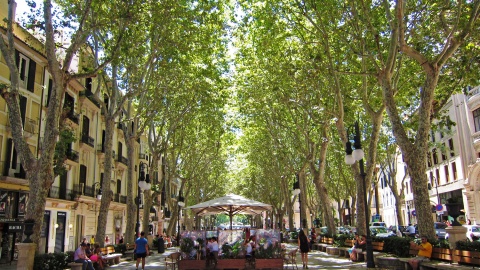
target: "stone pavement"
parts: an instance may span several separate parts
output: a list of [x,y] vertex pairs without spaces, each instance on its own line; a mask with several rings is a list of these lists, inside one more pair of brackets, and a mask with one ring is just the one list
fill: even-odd
[[[324,252],[316,251],[309,252],[309,264],[308,262],[309,269],[333,269],[337,270],[366,268],[366,263],[354,263],[345,258],[341,258],[336,255],[330,255]],[[167,249],[165,253],[159,255],[155,250],[153,255],[146,257],[146,263],[145,270],[161,269],[165,269],[164,262],[164,258],[169,254],[176,251],[176,247]],[[121,264],[111,266],[105,269],[107,270],[135,270],[135,262],[122,259]],[[12,265],[0,265],[0,270],[16,270],[16,266],[14,262]],[[297,251],[297,265],[299,269],[302,269],[302,265],[300,253]],[[288,243],[286,245],[288,250],[296,248],[296,246]],[[294,265],[284,265],[284,268],[294,269]],[[138,268],[141,269],[141,262]]]

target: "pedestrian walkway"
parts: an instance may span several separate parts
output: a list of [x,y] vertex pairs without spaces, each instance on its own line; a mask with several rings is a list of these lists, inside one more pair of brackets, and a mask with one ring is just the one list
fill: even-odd
[[[349,269],[355,269],[366,268],[366,263],[354,263],[345,258],[341,258],[336,255],[330,255],[324,252],[316,251],[309,252],[309,264],[308,262],[309,269],[334,269],[338,270]],[[173,252],[177,251],[176,247],[172,248],[168,248],[164,254],[160,254],[154,251],[152,255],[146,258],[146,263],[145,270],[165,269],[164,258]],[[117,265],[110,266],[105,270],[135,270],[135,261],[129,260],[123,260]],[[16,270],[16,264],[12,262],[12,265],[0,265],[0,269],[5,270]],[[302,263],[300,254],[298,251],[296,263],[299,269],[302,269]],[[296,248],[296,246],[291,244],[286,244],[287,249],[290,250]],[[292,265],[286,265],[283,267],[292,269]],[[141,262],[138,268],[141,269]]]

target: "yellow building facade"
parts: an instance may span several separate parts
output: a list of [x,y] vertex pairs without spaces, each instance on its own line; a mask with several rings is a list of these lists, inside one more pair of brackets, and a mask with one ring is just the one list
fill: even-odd
[[[49,192],[45,208],[41,237],[38,249],[39,253],[62,252],[75,249],[84,237],[89,240],[96,232],[100,202],[97,197],[103,176],[105,129],[104,118],[101,114],[100,105],[93,98],[92,89],[96,89],[96,77],[71,82],[64,96],[64,109],[68,111],[62,125],[68,126],[75,136],[76,140],[70,146],[67,152],[66,173],[57,177]],[[0,264],[15,259],[15,243],[22,240],[23,224],[28,197],[29,187],[25,172],[15,149],[8,119],[8,111],[5,101],[0,97],[0,232],[1,250]],[[16,59],[20,74],[20,105],[25,136],[32,152],[39,158],[39,144],[42,140],[49,96],[52,86],[52,81],[46,68],[47,61],[42,44],[25,30],[18,27],[15,30]],[[114,166],[110,180],[113,197],[107,217],[106,234],[114,244],[120,235],[125,234],[127,192],[126,187],[128,163],[126,146],[121,121],[115,128],[113,148],[114,152]],[[150,162],[147,150],[146,136],[142,136],[135,144],[135,164]],[[0,83],[9,84],[10,73],[2,55],[0,53]],[[7,18],[8,1],[3,1],[0,5],[0,18]],[[0,31],[4,38],[5,25],[1,24]],[[138,187],[134,183],[135,195]],[[138,171],[133,175],[138,178]]]

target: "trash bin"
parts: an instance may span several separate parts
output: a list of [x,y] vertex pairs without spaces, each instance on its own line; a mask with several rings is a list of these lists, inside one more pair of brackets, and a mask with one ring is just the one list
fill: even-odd
[[160,236],[157,241],[158,251],[159,255],[160,254],[165,252],[165,249],[164,240],[162,236]]

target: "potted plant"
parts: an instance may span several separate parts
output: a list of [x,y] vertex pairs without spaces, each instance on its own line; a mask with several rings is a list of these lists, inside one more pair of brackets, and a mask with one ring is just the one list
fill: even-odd
[[[186,237],[184,238],[183,238],[180,246],[180,250],[182,254],[182,258],[183,259],[178,262],[178,266],[179,270],[192,269],[197,269],[199,265],[204,265],[206,264],[206,260],[196,260],[196,253],[192,253],[195,249],[195,244],[193,240],[190,238]],[[202,240],[201,242],[203,243],[203,239],[197,239],[197,241]],[[200,250],[202,249],[198,250],[197,249],[197,253],[202,251]]]
[[237,258],[238,255],[242,246],[242,241],[238,241],[238,242],[232,244],[228,244],[228,243],[222,245],[221,249],[222,251],[222,255],[218,261],[216,267],[218,269],[244,269],[245,267],[245,259],[241,259]]
[[461,198],[461,197],[456,196],[458,197],[452,197],[447,199],[446,207],[449,215],[454,219],[452,226],[460,226],[463,225],[459,223],[457,219],[460,214],[461,214],[460,211],[461,210],[463,206]]
[[267,268],[272,269],[276,268],[283,269],[283,251],[280,242],[273,243],[273,244],[267,241],[262,241],[267,239],[261,239],[258,249],[255,252],[255,269],[265,269]]
[[35,224],[35,220],[33,219],[28,219],[24,220],[24,233],[26,236],[25,241],[24,239],[23,243],[32,243],[32,241],[30,238],[30,237],[33,233],[33,228]]
[[192,251],[194,250],[194,243],[192,239],[187,237],[184,238],[183,237],[180,246],[180,250],[182,253],[182,258],[185,259],[190,259]]

